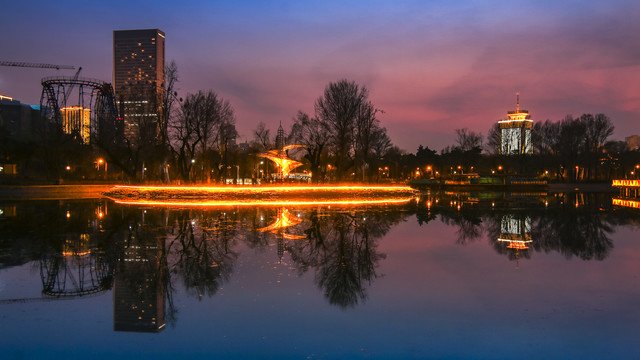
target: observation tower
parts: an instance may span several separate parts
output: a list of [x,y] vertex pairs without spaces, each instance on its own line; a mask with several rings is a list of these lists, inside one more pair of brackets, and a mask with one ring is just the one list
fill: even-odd
[[532,120],[528,110],[521,110],[519,106],[519,93],[517,93],[517,105],[515,111],[508,111],[508,117],[498,122],[500,127],[501,141],[500,153],[504,155],[511,155],[532,154],[533,150],[532,145],[531,134],[533,126],[533,120]]

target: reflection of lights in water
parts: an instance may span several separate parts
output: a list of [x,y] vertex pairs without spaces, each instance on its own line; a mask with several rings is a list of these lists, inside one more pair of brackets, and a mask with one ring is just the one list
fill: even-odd
[[507,248],[511,249],[522,250],[528,249],[528,244],[532,242],[532,240],[518,240],[508,239],[498,238],[497,241],[507,243]]
[[303,220],[296,216],[295,216],[288,211],[289,210],[284,208],[278,210],[278,214],[275,222],[264,228],[257,229],[257,231],[264,232],[274,232],[280,229],[282,229],[296,225],[302,222]]
[[640,208],[640,201],[636,201],[627,199],[613,198],[612,200],[612,204],[618,206],[628,207],[633,208]]

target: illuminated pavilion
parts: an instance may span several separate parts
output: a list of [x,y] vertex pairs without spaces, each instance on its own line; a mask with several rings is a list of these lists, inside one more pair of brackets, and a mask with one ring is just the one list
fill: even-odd
[[284,131],[280,125],[276,139],[276,149],[267,151],[263,153],[257,154],[257,156],[266,158],[274,162],[277,168],[277,180],[283,180],[296,168],[302,165],[302,163],[289,158],[288,157],[286,152],[291,149],[303,147],[307,145],[284,145]]
[[508,118],[498,122],[500,127],[501,141],[500,153],[504,155],[509,155],[532,154],[533,150],[531,137],[533,125],[533,120],[532,120],[528,110],[521,110],[519,106],[519,93],[517,93],[517,106],[515,111],[508,111]]

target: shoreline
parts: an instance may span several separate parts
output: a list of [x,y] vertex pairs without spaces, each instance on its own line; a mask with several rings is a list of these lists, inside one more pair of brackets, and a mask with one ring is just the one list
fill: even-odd
[[[0,185],[0,201],[11,200],[52,200],[75,199],[94,199],[108,197],[104,194],[119,184],[91,184],[89,185],[77,184],[71,185]],[[591,192],[616,193],[619,191],[610,184],[604,183],[550,183],[542,189],[536,186],[531,187],[523,186],[519,186],[511,188],[507,186],[501,186],[498,190],[497,188],[477,186],[467,187],[461,185],[439,188],[449,190],[482,192],[500,191],[498,192],[521,191],[528,188],[535,190],[541,190],[550,193],[577,192]]]
[[117,184],[105,184],[95,185],[27,185],[23,186],[11,185],[0,185],[0,200],[55,200],[78,199],[96,199],[104,197],[103,193],[114,187]]

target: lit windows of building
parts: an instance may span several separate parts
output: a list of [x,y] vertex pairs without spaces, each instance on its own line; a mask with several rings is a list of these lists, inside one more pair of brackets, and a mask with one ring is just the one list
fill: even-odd
[[89,144],[90,140],[90,109],[79,106],[73,106],[71,107],[67,107],[60,109],[61,113],[63,130],[66,134],[78,134],[82,140],[82,143]]
[[119,109],[124,122],[124,137],[134,144],[138,138],[141,121],[156,127],[156,132],[163,131],[162,126],[159,122],[159,117],[162,95],[164,91],[165,61],[165,33],[158,29],[147,29],[143,30],[128,30],[114,31],[114,59],[113,82]]
[[500,127],[501,141],[500,153],[506,155],[532,154],[533,150],[532,143],[532,136],[533,120],[532,120],[528,110],[521,110],[519,106],[519,94],[517,94],[517,107],[515,111],[509,111],[507,118],[498,122]]

